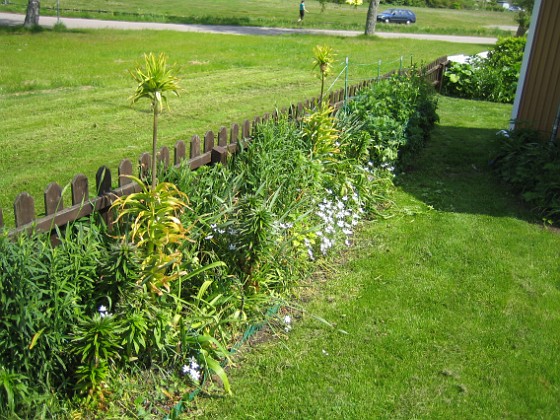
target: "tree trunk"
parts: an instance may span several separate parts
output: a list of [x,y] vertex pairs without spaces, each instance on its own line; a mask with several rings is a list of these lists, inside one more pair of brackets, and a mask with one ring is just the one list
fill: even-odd
[[27,8],[26,15],[24,23],[24,28],[31,28],[39,25],[40,7],[40,0],[29,0]]
[[377,14],[377,10],[379,5],[379,0],[371,0],[368,8],[366,24],[365,33],[366,36],[373,35],[375,32]]
[[530,21],[530,14],[524,11],[520,11],[515,18],[515,20],[518,24],[519,25],[515,36],[518,37],[524,36],[528,28]]

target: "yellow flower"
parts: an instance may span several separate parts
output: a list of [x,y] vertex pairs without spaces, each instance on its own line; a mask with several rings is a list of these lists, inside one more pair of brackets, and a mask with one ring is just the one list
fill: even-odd
[[350,5],[355,7],[356,8],[361,5],[363,4],[363,0],[346,0],[346,3]]

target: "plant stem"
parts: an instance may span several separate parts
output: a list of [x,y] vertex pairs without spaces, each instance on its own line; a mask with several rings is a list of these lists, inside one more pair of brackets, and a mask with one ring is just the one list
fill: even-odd
[[153,192],[156,186],[156,182],[157,160],[157,140],[158,118],[158,106],[157,102],[154,106],[153,134],[152,155],[152,182],[151,187]]

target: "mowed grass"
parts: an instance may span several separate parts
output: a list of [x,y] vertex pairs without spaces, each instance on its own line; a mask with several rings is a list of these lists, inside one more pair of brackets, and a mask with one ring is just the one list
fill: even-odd
[[[274,27],[300,27],[297,21],[299,14],[299,0],[194,0],[155,0],[151,1],[141,0],[114,1],[100,0],[58,0],[61,16],[75,16],[108,19],[210,24],[221,24]],[[428,8],[409,8],[417,14],[417,23],[412,25],[379,24],[378,30],[429,33],[484,35],[496,35],[508,33],[494,27],[498,25],[515,26],[514,13],[506,11],[433,9]],[[364,31],[368,2],[357,8],[344,4],[326,3],[324,10],[317,0],[307,0],[306,4],[307,12],[304,27],[312,28],[341,29]],[[56,16],[57,0],[42,0],[41,5],[41,14]],[[0,7],[5,10],[25,12],[25,4],[19,4]],[[379,8],[380,12],[393,6],[383,4]]]
[[[413,167],[398,182],[392,218],[368,223],[356,238],[354,247],[330,266],[335,268],[327,276],[315,279],[311,301],[303,303],[307,311],[336,325],[332,330],[308,315],[300,317],[284,340],[273,339],[243,349],[236,359],[238,367],[229,370],[234,396],[222,398],[206,394],[198,398],[187,417],[225,419],[364,418],[515,419],[557,418],[560,395],[560,356],[557,350],[560,334],[560,234],[536,224],[493,177],[488,164],[496,131],[506,125],[512,108],[508,105],[440,98],[441,124]],[[283,333],[281,324],[276,331]]]
[[141,153],[151,149],[151,114],[147,101],[131,107],[128,100],[136,87],[127,71],[139,62],[144,52],[165,52],[180,68],[183,89],[179,98],[169,97],[169,109],[162,114],[160,122],[160,145],[172,148],[178,139],[189,142],[193,135],[203,136],[208,129],[217,132],[220,127],[242,122],[318,95],[320,83],[312,66],[313,48],[320,43],[331,46],[338,56],[328,87],[340,76],[333,88],[344,87],[343,61],[349,56],[349,83],[355,83],[378,75],[378,61],[382,60],[381,73],[398,68],[401,55],[407,64],[412,60],[419,63],[430,61],[440,56],[461,53],[475,53],[485,50],[487,46],[408,40],[391,40],[294,35],[277,37],[220,35],[148,31],[113,31],[102,30],[55,33],[48,31],[33,34],[8,31],[0,32],[0,49],[3,55],[0,65],[0,203],[7,227],[14,227],[12,207],[17,194],[26,191],[35,198],[37,214],[43,213],[43,192],[50,181],[66,187],[76,173],[83,173],[91,180],[90,192],[94,193],[95,173],[100,166],[107,165],[116,177],[118,162],[126,158],[136,162]]

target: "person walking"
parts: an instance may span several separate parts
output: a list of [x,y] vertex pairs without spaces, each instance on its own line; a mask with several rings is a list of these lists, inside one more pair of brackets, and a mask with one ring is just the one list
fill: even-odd
[[304,0],[301,0],[301,2],[299,8],[299,13],[300,17],[298,20],[298,22],[302,22],[304,18],[306,10]]

